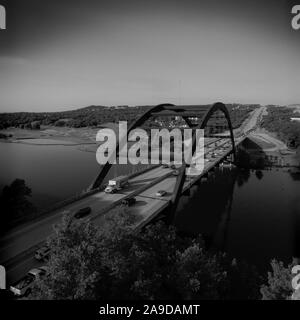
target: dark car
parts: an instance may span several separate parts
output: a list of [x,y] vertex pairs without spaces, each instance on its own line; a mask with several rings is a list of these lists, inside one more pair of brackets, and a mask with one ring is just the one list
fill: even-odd
[[133,198],[129,198],[122,200],[122,205],[129,206],[134,205],[136,202],[136,198],[132,197]]
[[169,168],[169,165],[165,163],[161,166],[163,166],[163,168]]
[[84,208],[83,208],[77,211],[74,215],[74,217],[78,219],[83,217],[87,215],[91,212],[91,208],[90,207],[86,207]]

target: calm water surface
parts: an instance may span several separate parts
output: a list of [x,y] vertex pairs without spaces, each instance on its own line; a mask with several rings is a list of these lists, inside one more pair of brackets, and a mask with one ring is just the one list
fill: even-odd
[[232,256],[251,261],[259,265],[263,265],[272,258],[276,257],[288,262],[292,256],[300,256],[300,177],[281,170],[269,170],[255,171],[234,169],[228,170],[220,170],[210,177],[208,181],[192,189],[190,195],[181,198],[177,215],[176,224],[181,231],[190,234],[202,233],[211,245],[221,248]]
[[[96,156],[94,152],[90,152],[80,151],[77,146],[51,145],[38,145],[18,143],[0,143],[0,152],[1,156],[0,161],[0,187],[10,184],[16,178],[24,179],[26,183],[32,190],[32,202],[40,208],[44,208],[56,202],[72,196],[88,188],[94,180],[100,169],[100,165],[96,161]],[[115,165],[110,172],[110,177],[132,172],[133,167],[122,165]],[[37,143],[43,143],[50,140],[38,139]],[[53,140],[49,143],[57,143],[58,141]]]

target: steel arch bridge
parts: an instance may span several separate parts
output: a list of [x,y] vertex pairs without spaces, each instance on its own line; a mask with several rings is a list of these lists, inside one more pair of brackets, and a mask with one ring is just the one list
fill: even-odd
[[[131,125],[128,129],[126,139],[130,132],[135,129],[142,126],[145,122],[151,118],[164,117],[181,117],[187,126],[192,129],[205,129],[210,119],[212,119],[217,112],[222,112],[227,122],[232,148],[234,159],[236,154],[234,137],[232,125],[229,112],[225,104],[218,102],[212,105],[190,105],[178,106],[168,103],[164,104],[160,104],[151,108],[145,112],[135,121]],[[99,188],[113,165],[108,162],[106,164],[102,165],[99,173],[92,185],[91,189]],[[192,141],[192,149],[194,153],[196,146],[196,130],[193,130]],[[178,184],[175,188],[177,196],[178,199],[178,192],[180,191],[183,181],[178,181]],[[118,141],[116,145],[115,155],[118,156],[119,145],[120,141]],[[185,174],[183,173],[178,180],[184,180]],[[196,117],[197,121],[193,122]]]

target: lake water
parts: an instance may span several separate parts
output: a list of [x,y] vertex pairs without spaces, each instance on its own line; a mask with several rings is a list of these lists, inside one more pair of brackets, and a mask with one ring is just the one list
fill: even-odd
[[300,174],[296,175],[280,170],[263,170],[259,171],[235,169],[218,170],[208,181],[198,186],[194,186],[189,195],[181,197],[176,220],[176,224],[180,230],[188,234],[202,233],[211,245],[225,251],[231,256],[247,260],[264,267],[269,260],[275,257],[288,262],[294,256],[300,257]]
[[[31,200],[37,207],[42,209],[51,205],[54,203],[70,197],[88,188],[94,180],[100,170],[100,166],[97,162],[95,153],[91,152],[79,151],[78,146],[64,145],[36,145],[29,143],[0,143],[0,169],[0,188],[11,183],[15,178],[24,179],[26,183],[32,190],[32,196]],[[112,177],[132,172],[133,168],[125,165],[114,165],[110,173],[110,177]],[[50,144],[61,143],[61,141],[50,140]],[[38,143],[42,144],[49,140],[39,139]]]
[[[284,171],[268,170],[257,171],[233,169],[220,169],[205,182],[192,188],[190,194],[182,197],[180,201],[176,220],[176,224],[181,231],[190,234],[202,233],[210,244],[226,251],[232,256],[246,259],[257,264],[264,264],[273,257],[288,260],[293,256],[300,256],[299,248],[300,244],[300,177]],[[91,184],[99,171],[100,167],[96,160],[95,153],[79,151],[77,146],[61,146],[57,145],[49,146],[14,143],[0,143],[1,158],[0,187],[9,184],[16,178],[24,179],[26,183],[32,190],[32,200],[38,207],[42,208],[80,192]],[[111,176],[133,172],[129,166],[115,166],[111,173]]]

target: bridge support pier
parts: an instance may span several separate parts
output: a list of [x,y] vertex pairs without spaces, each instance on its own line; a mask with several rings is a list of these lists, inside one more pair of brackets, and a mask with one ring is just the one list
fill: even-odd
[[173,193],[173,197],[172,197],[169,209],[169,213],[167,218],[167,222],[168,224],[172,224],[175,218],[177,206],[181,195],[182,193],[182,189],[184,185],[186,174],[186,164],[183,164],[181,168],[180,167],[180,172],[177,178],[176,184]]

